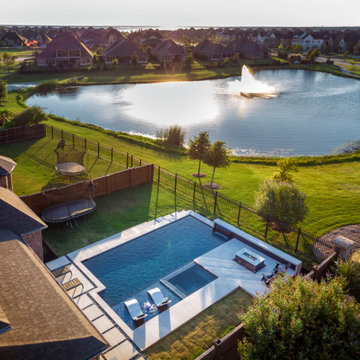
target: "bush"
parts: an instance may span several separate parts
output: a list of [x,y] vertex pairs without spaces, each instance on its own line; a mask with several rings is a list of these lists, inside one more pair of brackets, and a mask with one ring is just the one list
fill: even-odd
[[360,306],[350,297],[346,293],[343,288],[343,284],[339,278],[319,283],[298,276],[294,278],[279,277],[272,282],[270,293],[255,299],[253,304],[241,318],[245,325],[247,337],[240,341],[238,349],[242,359],[248,360],[253,359],[261,360],[280,359],[290,360],[305,359],[323,360],[332,359],[360,359]]
[[35,89],[35,92],[44,95],[53,92],[57,89],[58,84],[57,81],[53,80],[54,81],[48,81],[38,84]]
[[11,123],[12,117],[13,119],[14,114],[7,110],[0,110],[0,128],[3,128],[8,127]]
[[5,101],[7,97],[7,83],[5,81],[1,80],[0,81],[0,101]]
[[300,192],[296,186],[287,183],[274,181],[265,181],[265,183],[255,195],[255,203],[254,208],[265,220],[274,224],[277,226],[278,230],[284,231],[288,231],[296,226],[298,222],[301,222],[305,217],[308,211],[308,209],[305,203],[305,195]]
[[360,263],[353,261],[345,261],[347,262],[340,261],[337,265],[335,269],[335,274],[344,278],[345,284],[345,288],[349,293],[350,295],[354,296],[357,301],[360,302]]
[[165,145],[175,147],[182,147],[184,143],[185,133],[185,132],[180,126],[174,125],[176,126],[172,126],[168,129],[159,130],[157,133],[157,138],[162,140],[163,141]]
[[283,158],[277,161],[278,171],[273,177],[274,180],[282,182],[290,183],[290,184],[294,182],[294,180],[292,174],[290,174],[291,171],[295,172],[299,172],[296,164],[296,160],[292,158]]
[[30,107],[25,110],[19,114],[15,116],[13,120],[14,126],[34,125],[47,120],[48,118],[44,111],[38,106],[33,106],[35,107]]

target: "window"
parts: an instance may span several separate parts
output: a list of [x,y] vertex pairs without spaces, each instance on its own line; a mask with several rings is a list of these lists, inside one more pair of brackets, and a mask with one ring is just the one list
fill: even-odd
[[80,50],[69,50],[69,56],[72,57],[80,57]]
[[56,56],[59,57],[68,57],[68,51],[66,50],[57,50],[56,52]]

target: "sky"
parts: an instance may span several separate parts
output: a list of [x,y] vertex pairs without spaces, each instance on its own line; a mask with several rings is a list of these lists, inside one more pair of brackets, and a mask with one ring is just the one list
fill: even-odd
[[167,27],[188,26],[317,26],[360,26],[360,0],[300,0],[295,1],[283,0],[182,0],[178,1],[172,0],[64,0],[57,1],[50,0],[0,0],[0,24],[57,25],[72,25],[151,26]]

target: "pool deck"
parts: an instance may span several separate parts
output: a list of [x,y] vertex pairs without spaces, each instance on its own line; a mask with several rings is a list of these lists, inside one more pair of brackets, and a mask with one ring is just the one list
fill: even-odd
[[[278,261],[237,239],[232,239],[194,260],[198,264],[218,277],[205,286],[133,330],[129,327],[98,294],[106,288],[81,262],[116,247],[186,216],[192,216],[212,227],[214,223],[192,211],[181,211],[141,224],[81,249],[47,263],[48,269],[53,270],[67,264],[72,273],[65,276],[60,282],[64,282],[77,277],[85,287],[81,292],[76,293],[76,290],[69,294],[91,322],[103,335],[111,346],[101,357],[107,360],[116,360],[137,359],[142,357],[141,352],[196,316],[205,309],[240,287],[254,297],[267,292],[268,288],[261,279],[263,274],[270,274]],[[245,247],[249,248],[255,253],[265,258],[265,266],[255,274],[234,261],[235,253]],[[301,262],[280,251],[265,244],[270,250],[274,250],[288,260],[290,259],[301,266]],[[263,243],[238,229],[226,224],[236,231],[245,234],[252,241]],[[287,272],[290,276],[296,272],[288,268]]]

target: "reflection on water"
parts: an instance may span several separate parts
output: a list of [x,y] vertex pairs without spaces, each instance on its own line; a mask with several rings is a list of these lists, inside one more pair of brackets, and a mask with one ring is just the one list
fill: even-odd
[[247,98],[238,96],[236,85],[241,78],[237,77],[217,80],[128,85],[112,85],[79,87],[75,94],[53,94],[43,97],[36,95],[27,100],[28,105],[39,105],[49,112],[72,119],[99,125],[113,130],[155,135],[157,130],[176,124],[181,126],[187,131],[187,138],[192,137],[202,130],[209,130],[212,141],[220,139],[240,154],[284,155],[317,154],[331,153],[336,147],[360,137],[360,82],[327,74],[297,70],[272,70],[255,73],[254,79],[279,91],[281,96],[268,100],[260,98]]

